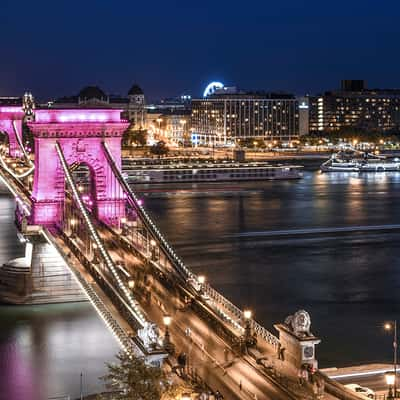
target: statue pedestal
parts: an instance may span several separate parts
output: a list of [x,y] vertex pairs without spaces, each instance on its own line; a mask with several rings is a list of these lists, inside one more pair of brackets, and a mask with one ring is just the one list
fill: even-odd
[[286,362],[298,369],[300,369],[304,364],[309,365],[316,369],[319,366],[315,356],[315,345],[320,344],[320,339],[311,334],[309,335],[301,333],[294,333],[286,324],[278,324],[273,326],[279,331],[279,340],[281,344],[281,348],[284,348],[284,357]]

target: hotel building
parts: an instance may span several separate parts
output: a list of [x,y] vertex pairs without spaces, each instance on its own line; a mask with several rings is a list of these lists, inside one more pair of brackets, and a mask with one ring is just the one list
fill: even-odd
[[[238,140],[250,138],[272,141],[288,142],[298,139],[300,134],[299,127],[299,101],[292,95],[286,94],[238,92],[235,88],[224,87],[216,90],[205,98],[192,100],[191,126],[192,143],[204,145],[234,143]],[[309,107],[305,103],[304,107]]]
[[341,90],[326,92],[320,96],[309,97],[310,132],[324,132],[328,133],[351,127],[357,129],[368,131],[375,131],[380,132],[398,130],[400,126],[400,90],[394,89],[366,89],[364,81],[356,80],[347,80],[342,81]]

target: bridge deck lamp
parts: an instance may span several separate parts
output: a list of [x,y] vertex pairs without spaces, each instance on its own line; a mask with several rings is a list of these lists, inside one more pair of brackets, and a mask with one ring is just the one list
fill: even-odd
[[245,322],[244,333],[244,338],[246,345],[252,345],[254,344],[254,340],[251,329],[251,325],[252,311],[251,311],[247,309],[245,310],[244,310],[243,314]]
[[151,260],[155,260],[156,256],[155,251],[156,250],[155,247],[157,243],[156,242],[154,239],[151,239],[149,243],[150,245],[150,253],[151,251],[150,256]]
[[163,322],[165,326],[165,332],[163,344],[164,344],[164,349],[170,354],[174,352],[174,346],[170,339],[170,336],[169,327],[172,321],[172,317],[168,315],[165,315],[163,318]]
[[132,291],[134,288],[135,284],[134,280],[129,280],[128,282],[128,286]]
[[250,320],[252,316],[252,312],[249,310],[244,310],[244,314],[243,312],[245,320],[248,321]]
[[198,275],[198,282],[201,286],[204,285],[204,284],[206,280],[205,276],[204,275],[200,275],[199,277]]
[[397,397],[397,342],[398,344],[397,335],[397,320],[393,320],[395,321],[388,322],[384,324],[384,329],[387,331],[393,331],[393,384],[393,393],[394,391],[393,397]]

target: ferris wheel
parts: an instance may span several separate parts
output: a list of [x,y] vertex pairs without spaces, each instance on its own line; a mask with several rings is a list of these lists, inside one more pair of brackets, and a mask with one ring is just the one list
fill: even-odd
[[204,91],[203,96],[204,97],[208,97],[208,96],[213,94],[217,89],[220,89],[224,87],[224,85],[223,83],[214,81],[214,82],[209,83]]

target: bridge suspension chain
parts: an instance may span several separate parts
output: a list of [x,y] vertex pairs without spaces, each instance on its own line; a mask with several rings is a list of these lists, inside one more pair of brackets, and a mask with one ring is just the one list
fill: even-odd
[[[147,229],[151,234],[160,244],[171,263],[185,280],[193,286],[198,281],[198,277],[188,268],[178,256],[161,233],[144,208],[140,203],[138,198],[125,180],[116,164],[114,159],[108,147],[107,143],[103,142],[103,147],[106,157],[115,176],[119,182],[126,196],[129,203],[136,211]],[[245,321],[244,312],[236,306],[208,284],[204,283],[202,286],[205,293],[216,302],[224,311],[220,309],[217,310],[220,317],[242,333],[244,327],[237,321]],[[279,347],[279,339],[253,319],[250,322],[255,334],[276,349]]]
[[138,304],[118,274],[117,269],[107,250],[103,244],[101,239],[82,200],[71,173],[62,150],[61,146],[57,141],[56,146],[56,150],[58,155],[68,183],[72,191],[73,196],[78,206],[85,223],[88,228],[92,238],[96,244],[98,249],[106,263],[106,265],[113,277],[117,282],[119,287],[122,291],[127,299],[134,315],[135,319],[139,322],[142,327],[144,327],[149,323],[146,319]]

